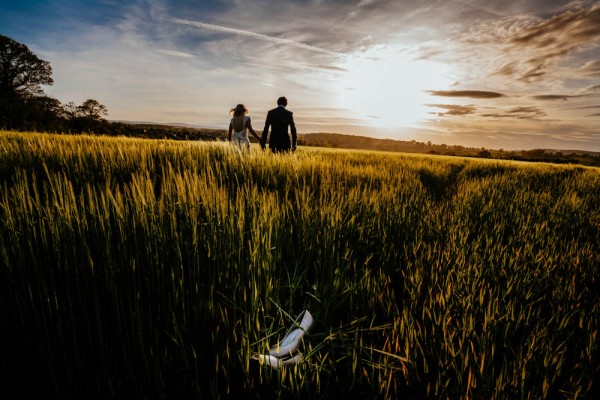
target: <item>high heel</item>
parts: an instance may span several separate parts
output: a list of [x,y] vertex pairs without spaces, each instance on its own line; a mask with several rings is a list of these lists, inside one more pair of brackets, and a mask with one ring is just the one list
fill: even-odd
[[298,348],[304,336],[313,324],[314,321],[312,316],[308,310],[305,310],[299,315],[282,340],[277,344],[271,347],[269,354],[276,357],[282,357],[290,355]]
[[293,357],[285,358],[279,358],[272,355],[254,354],[251,359],[258,360],[261,365],[265,364],[269,366],[274,369],[279,369],[288,366],[297,364],[303,361],[303,356],[300,352]]

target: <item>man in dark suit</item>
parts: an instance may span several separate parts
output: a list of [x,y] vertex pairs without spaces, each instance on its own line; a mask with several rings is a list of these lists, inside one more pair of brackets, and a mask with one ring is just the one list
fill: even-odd
[[[271,126],[271,132],[269,146],[274,153],[282,152],[286,152],[290,150],[295,151],[297,143],[297,132],[293,117],[293,113],[286,109],[287,103],[287,99],[284,97],[280,97],[277,101],[278,107],[269,111],[266,118],[265,125],[260,143],[262,148],[265,149],[269,130]],[[288,126],[291,131],[291,143],[288,131]]]

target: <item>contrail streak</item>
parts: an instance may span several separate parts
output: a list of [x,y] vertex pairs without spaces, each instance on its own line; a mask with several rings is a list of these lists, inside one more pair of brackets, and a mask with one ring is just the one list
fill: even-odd
[[317,52],[333,55],[342,55],[342,54],[314,46],[312,46],[299,42],[265,35],[243,30],[205,23],[194,21],[172,18],[172,21],[179,24],[192,26],[212,30],[214,31],[230,33],[249,37],[273,43],[286,45]]
[[507,17],[508,15],[499,12],[494,10],[489,7],[485,6],[486,5],[474,4],[478,1],[474,0],[458,0],[458,2],[468,7],[489,13],[498,17]]

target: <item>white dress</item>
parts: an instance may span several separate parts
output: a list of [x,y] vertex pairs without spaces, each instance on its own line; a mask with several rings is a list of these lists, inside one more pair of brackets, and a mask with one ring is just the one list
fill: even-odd
[[[243,129],[237,133],[234,129],[233,140],[236,145],[241,149],[250,149],[250,143],[248,134],[248,130],[246,126],[249,118],[248,116],[243,116]],[[234,126],[233,123],[234,117],[231,120],[232,127]]]

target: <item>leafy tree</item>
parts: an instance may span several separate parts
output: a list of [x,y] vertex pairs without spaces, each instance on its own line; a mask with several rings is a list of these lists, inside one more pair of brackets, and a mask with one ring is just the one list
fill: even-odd
[[73,102],[69,102],[63,105],[63,112],[66,119],[71,120],[78,117],[78,106]]
[[[43,96],[42,85],[52,85],[53,81],[51,77],[52,70],[48,62],[40,59],[30,51],[26,45],[19,43],[4,35],[0,35],[0,128],[19,129],[37,129],[41,121],[36,121],[41,115],[45,121],[54,120],[49,114],[57,110],[58,101]],[[37,97],[41,97],[38,102]]]
[[61,117],[64,112],[61,104],[59,100],[50,97],[44,96],[36,96],[27,100],[27,104],[31,105],[33,107],[38,110],[51,113],[59,117]]
[[89,100],[84,101],[81,105],[77,107],[76,111],[77,111],[76,115],[79,117],[95,121],[102,121],[104,116],[108,115],[107,108],[96,100],[92,99],[87,99]]
[[26,45],[19,43],[4,35],[0,35],[0,97],[7,98],[15,97],[22,98],[44,94],[41,85],[53,85],[52,72],[49,62],[40,59],[34,54],[29,49]]
[[88,99],[78,106],[71,102],[63,106],[58,100],[44,95],[41,85],[53,85],[52,69],[47,61],[42,60],[32,53],[26,45],[17,42],[6,36],[0,35],[0,128],[9,129],[42,130],[62,131],[67,129],[73,132],[93,131],[98,133],[107,131],[108,123],[102,118],[108,114],[107,108],[96,100]]
[[45,96],[34,96],[25,100],[25,113],[26,121],[22,127],[28,129],[39,130],[43,131],[47,130],[52,131],[60,131],[64,129],[64,111],[59,100]]
[[77,106],[72,102],[67,103],[63,108],[64,115],[68,122],[68,126],[71,132],[84,132],[105,133],[108,129],[108,123],[103,117],[108,114],[107,108],[96,100],[92,99],[88,99],[78,106]]

